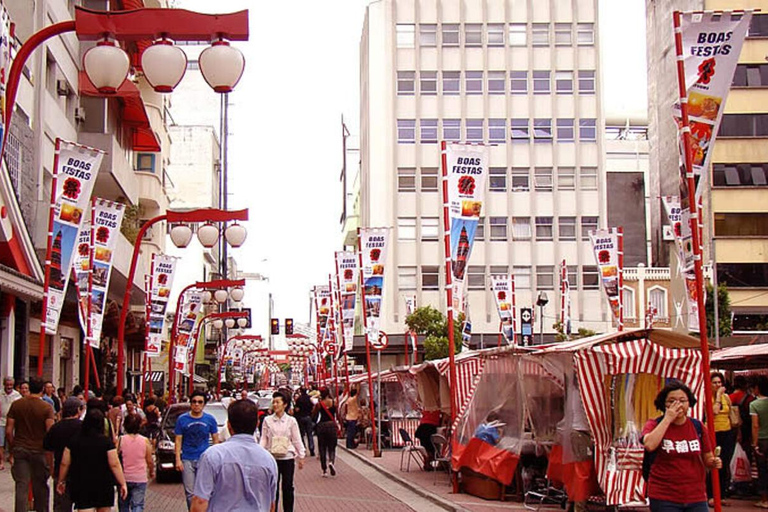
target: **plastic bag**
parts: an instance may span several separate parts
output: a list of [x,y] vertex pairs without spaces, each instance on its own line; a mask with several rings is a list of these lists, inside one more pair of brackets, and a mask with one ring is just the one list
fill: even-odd
[[746,453],[738,442],[737,442],[730,465],[731,477],[732,482],[752,482],[751,471],[751,465]]

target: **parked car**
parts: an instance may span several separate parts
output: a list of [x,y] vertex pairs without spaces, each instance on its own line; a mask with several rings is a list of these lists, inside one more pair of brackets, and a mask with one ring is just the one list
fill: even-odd
[[[166,410],[161,422],[161,428],[156,451],[156,477],[158,482],[162,482],[180,474],[175,467],[175,435],[174,431],[177,419],[182,414],[190,411],[190,403],[171,404]],[[212,415],[216,419],[220,441],[225,441],[230,435],[226,426],[227,418],[227,409],[219,402],[210,402],[204,407],[204,412]]]

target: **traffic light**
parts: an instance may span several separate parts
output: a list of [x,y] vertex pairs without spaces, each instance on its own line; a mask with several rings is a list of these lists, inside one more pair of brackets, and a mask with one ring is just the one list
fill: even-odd
[[292,335],[293,333],[293,327],[294,327],[292,318],[286,318],[285,321],[285,334],[288,335]]
[[274,335],[279,335],[280,331],[279,320],[275,318],[271,319],[271,334]]

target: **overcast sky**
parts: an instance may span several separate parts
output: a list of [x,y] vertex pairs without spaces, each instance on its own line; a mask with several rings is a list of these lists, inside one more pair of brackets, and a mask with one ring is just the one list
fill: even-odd
[[[313,285],[327,283],[327,274],[333,270],[333,252],[340,248],[341,187],[339,180],[341,165],[341,118],[342,114],[355,137],[359,132],[359,42],[367,0],[336,0],[330,3],[311,0],[252,1],[244,0],[175,0],[175,6],[203,12],[229,12],[249,8],[250,41],[238,45],[247,58],[244,76],[231,97],[230,126],[230,208],[250,208],[249,237],[244,247],[234,252],[240,269],[269,276],[275,307],[275,317],[308,321],[309,291]],[[634,117],[646,111],[644,0],[599,0],[606,113],[613,116],[625,111]]]

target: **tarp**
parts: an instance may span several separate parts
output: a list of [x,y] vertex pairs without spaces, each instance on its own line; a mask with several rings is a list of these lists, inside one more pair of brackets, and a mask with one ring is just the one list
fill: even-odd
[[716,368],[728,370],[740,370],[762,368],[768,368],[768,343],[763,344],[747,345],[742,346],[730,347],[714,351],[711,356],[711,365]]

